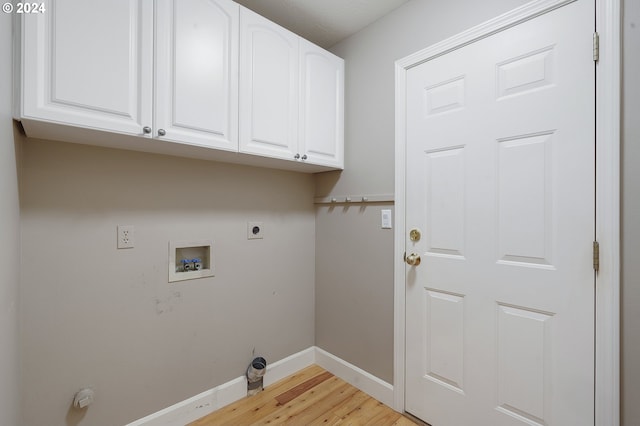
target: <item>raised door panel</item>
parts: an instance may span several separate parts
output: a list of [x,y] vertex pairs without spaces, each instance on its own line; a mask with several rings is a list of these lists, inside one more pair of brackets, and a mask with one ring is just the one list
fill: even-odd
[[41,120],[90,128],[130,134],[143,134],[143,127],[151,125],[152,79],[152,40],[153,14],[151,2],[140,0],[114,0],[107,2],[88,2],[84,0],[60,0],[56,1],[45,1],[46,13],[21,16],[21,29],[22,58],[21,91],[22,107],[19,113],[21,118]]
[[301,40],[300,59],[301,67],[300,81],[301,93],[300,116],[299,128],[300,152],[306,162],[343,168],[344,132],[344,60],[305,40]]
[[238,84],[237,73],[239,5],[229,0],[158,0],[157,4],[156,39],[156,69],[154,137],[167,140],[233,151],[237,151],[237,129],[238,123],[237,102]]
[[247,9],[241,8],[240,97],[240,152],[293,160],[297,152],[298,94],[298,36]]

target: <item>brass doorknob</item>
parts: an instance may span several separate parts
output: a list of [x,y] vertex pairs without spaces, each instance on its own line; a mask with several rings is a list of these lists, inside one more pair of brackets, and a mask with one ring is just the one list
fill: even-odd
[[421,259],[419,255],[415,253],[411,253],[411,254],[407,256],[405,254],[405,259],[404,259],[407,264],[411,266],[416,266],[420,265],[421,261]]

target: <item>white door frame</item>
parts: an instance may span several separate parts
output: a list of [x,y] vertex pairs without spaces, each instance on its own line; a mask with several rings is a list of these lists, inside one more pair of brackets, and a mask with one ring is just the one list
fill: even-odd
[[[595,356],[595,426],[619,426],[619,364],[620,325],[619,321],[620,255],[620,79],[620,62],[621,0],[595,0],[596,14],[596,27],[600,37],[600,54],[596,76],[596,215],[596,237],[600,245],[600,270],[597,277],[596,291]],[[574,1],[570,0],[534,0],[522,6],[400,60],[396,61],[395,112],[395,202],[396,214],[395,237],[394,287],[394,409],[404,412],[405,386],[405,268],[403,257],[406,239],[405,231],[406,121],[406,73],[410,68]]]

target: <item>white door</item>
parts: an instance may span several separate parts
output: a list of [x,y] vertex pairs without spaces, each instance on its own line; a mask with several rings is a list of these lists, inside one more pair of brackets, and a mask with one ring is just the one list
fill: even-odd
[[302,160],[310,163],[343,168],[344,134],[344,60],[321,48],[305,40],[300,40],[300,81],[301,93],[299,139],[299,150]]
[[233,151],[238,150],[238,48],[239,6],[231,0],[157,0],[156,49],[155,118],[153,136],[162,139]]
[[[594,425],[594,274],[592,266],[592,243],[594,235],[595,134],[594,129],[594,65],[592,57],[594,2],[580,0],[430,60],[407,71],[406,250],[422,257],[419,266],[406,266],[406,410],[434,426],[460,426],[541,425],[574,426]],[[413,227],[421,231],[420,239],[412,243],[408,234]]]
[[245,8],[241,8],[240,95],[240,114],[242,118],[240,125],[240,151],[264,156],[294,160],[297,152],[298,99],[299,95],[298,80],[299,73],[298,66],[298,36],[261,16]]
[[153,3],[145,0],[116,0],[105,2],[78,0],[43,1],[45,13],[21,15],[23,33],[22,116],[83,127],[137,135],[142,135],[144,127],[152,125]]

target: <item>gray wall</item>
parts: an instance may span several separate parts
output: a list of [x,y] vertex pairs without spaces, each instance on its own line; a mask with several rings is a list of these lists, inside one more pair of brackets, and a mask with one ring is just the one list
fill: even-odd
[[[345,60],[345,171],[319,174],[316,181],[316,195],[321,196],[336,195],[394,194],[394,61],[523,4],[527,0],[494,0],[482,2],[471,2],[467,0],[413,0],[356,34],[329,49]],[[381,206],[372,205],[363,212],[344,214],[338,209],[317,208],[316,225],[318,262],[316,268],[316,333],[318,346],[354,364],[389,383],[393,381],[393,231],[379,230]],[[351,256],[337,256],[335,250],[345,247],[366,249],[367,255],[358,263],[353,263]]]
[[[31,139],[23,145],[21,193],[22,252],[21,337],[23,360],[22,426],[59,425],[111,426],[130,422],[244,374],[254,352],[273,362],[314,345],[314,285],[315,237],[312,175]],[[213,239],[215,277],[168,284],[168,242]],[[73,394],[82,386],[92,386],[96,393],[95,403],[83,412],[71,408]],[[135,248],[116,250],[116,225],[135,225]],[[264,221],[265,239],[247,240],[247,221]]]
[[624,0],[623,36],[623,67],[622,144],[622,231],[621,235],[622,245],[622,287],[621,291],[622,333],[621,410],[623,426],[637,426],[640,416],[640,341],[640,185],[640,79],[640,4],[637,0]]
[[16,150],[14,142],[11,114],[11,18],[10,14],[0,13],[0,81],[0,425],[19,426],[19,356],[18,333],[18,300],[20,261],[20,226]]
[[393,377],[393,269],[391,264],[393,257],[393,230],[380,228],[382,209],[393,209],[393,204],[369,204],[361,206],[357,205],[319,206],[316,211],[316,345],[390,383]]

